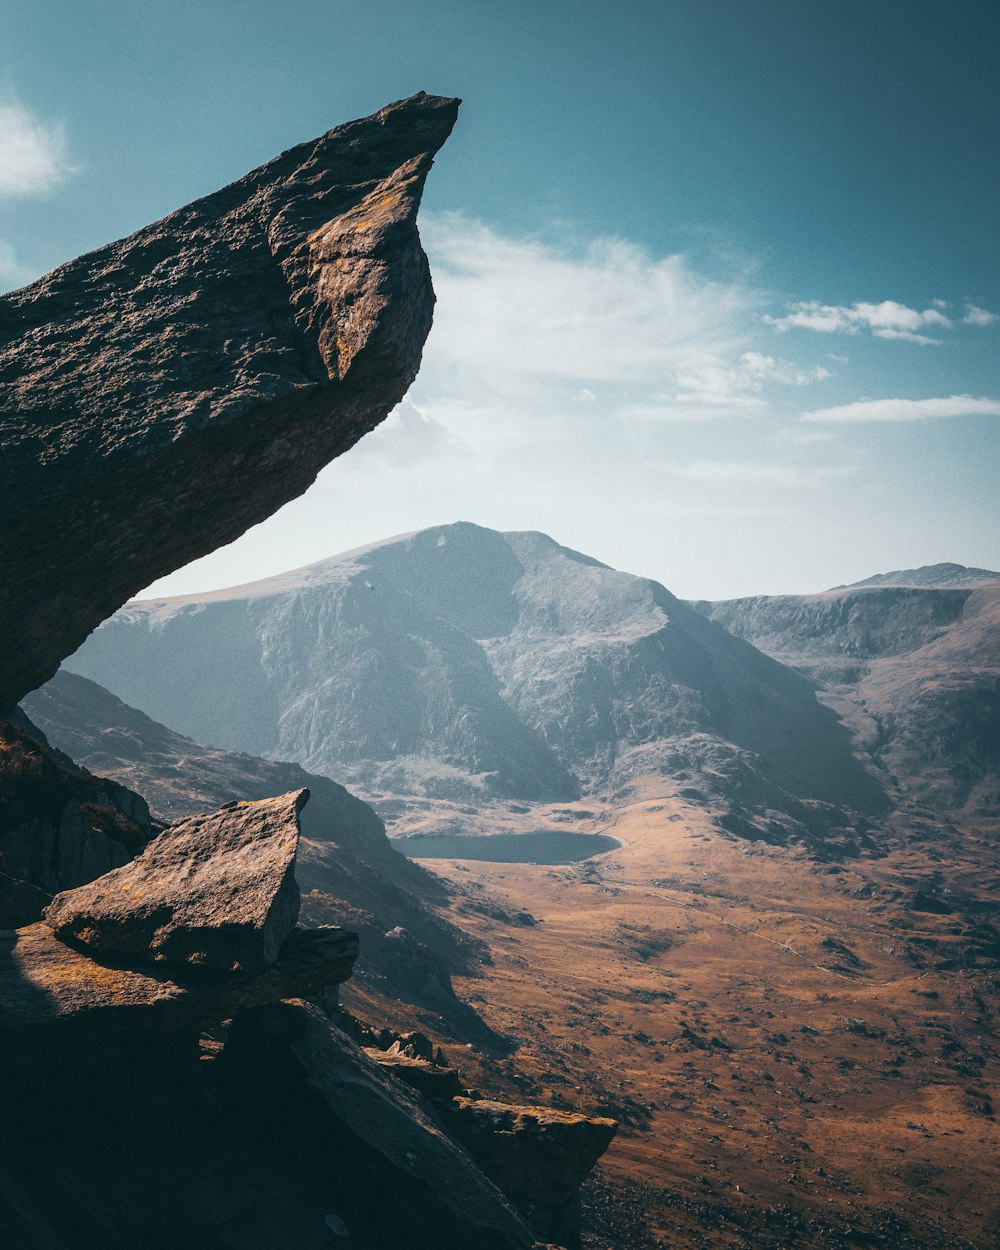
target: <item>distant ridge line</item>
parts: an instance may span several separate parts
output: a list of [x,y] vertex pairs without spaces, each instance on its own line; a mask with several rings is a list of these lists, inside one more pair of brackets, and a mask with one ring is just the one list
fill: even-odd
[[1000,572],[948,562],[944,562],[906,570],[899,570],[878,574],[856,582],[831,587],[830,590],[842,590],[869,587],[964,588],[1000,582]]

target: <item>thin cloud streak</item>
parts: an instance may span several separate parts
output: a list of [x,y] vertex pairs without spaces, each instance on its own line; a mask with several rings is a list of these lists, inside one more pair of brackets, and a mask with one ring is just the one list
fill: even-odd
[[967,304],[965,308],[965,314],[962,319],[963,324],[980,327],[989,326],[1000,320],[996,314],[975,305]]
[[901,423],[972,416],[1000,416],[1000,401],[963,395],[957,395],[944,398],[912,399],[893,398],[877,400],[863,400],[843,405],[803,412],[800,416],[800,421],[812,423],[849,423],[878,422]]

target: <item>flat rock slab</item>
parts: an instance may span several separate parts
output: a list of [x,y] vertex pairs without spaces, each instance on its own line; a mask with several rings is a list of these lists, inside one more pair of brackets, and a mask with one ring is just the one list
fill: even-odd
[[37,1063],[47,1057],[71,1056],[74,1061],[105,1059],[118,1047],[135,1047],[170,1033],[196,1037],[199,1032],[250,1007],[289,996],[315,995],[328,985],[341,983],[350,977],[359,946],[357,934],[334,926],[295,931],[283,946],[278,961],[260,974],[237,976],[194,969],[168,970],[165,965],[139,970],[92,957],[59,941],[45,923],[38,923],[20,930],[0,932],[0,1054]]
[[280,947],[295,927],[299,910],[299,891],[293,874],[299,833],[298,816],[310,793],[305,788],[273,799],[230,803],[214,814],[192,817],[167,827],[134,861],[77,889],[57,895],[45,912],[46,923],[60,939],[80,943],[90,951],[223,972],[253,972],[275,963]]
[[246,176],[124,239],[63,265],[37,282],[0,298],[0,656],[0,713],[47,680],[98,624],[155,579],[230,541],[305,490],[326,463],[346,450],[395,408],[416,376],[435,301],[415,222],[424,180],[457,115],[458,100],[419,94],[288,150]]

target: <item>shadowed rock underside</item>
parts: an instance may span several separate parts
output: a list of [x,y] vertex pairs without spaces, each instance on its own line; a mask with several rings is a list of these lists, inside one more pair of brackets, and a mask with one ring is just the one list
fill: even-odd
[[323,465],[353,445],[400,401],[415,376],[432,315],[434,293],[414,222],[426,174],[455,120],[459,101],[420,94],[287,151],[240,180],[117,242],[78,259],[0,300],[0,555],[5,574],[0,590],[0,711],[43,682],[101,621],[149,582],[232,540],[307,488]]

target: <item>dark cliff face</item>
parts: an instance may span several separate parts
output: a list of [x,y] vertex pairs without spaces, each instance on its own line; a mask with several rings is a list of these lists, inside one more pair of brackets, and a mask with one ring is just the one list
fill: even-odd
[[142,797],[117,782],[93,775],[50,746],[41,732],[20,714],[14,722],[0,722],[0,930],[37,921],[43,907],[56,892],[77,887],[130,860],[158,830]]
[[458,101],[420,94],[288,151],[245,177],[123,240],[66,264],[34,284],[0,299],[0,652],[0,712],[47,679],[93,628],[150,581],[233,539],[308,487],[321,467],[378,423],[400,400],[416,374],[432,315],[433,290],[414,222],[426,174],[455,120]]
[[540,534],[505,534],[459,523],[388,541],[263,583],[187,598],[129,604],[91,637],[69,665],[172,727],[214,745],[297,760],[307,768],[377,792],[464,801],[500,798],[559,802],[581,791],[612,793],[639,773],[738,768],[754,774],[758,797],[772,807],[803,800],[877,810],[881,796],[852,755],[847,734],[802,677],[714,625],[654,582],[611,569]]

